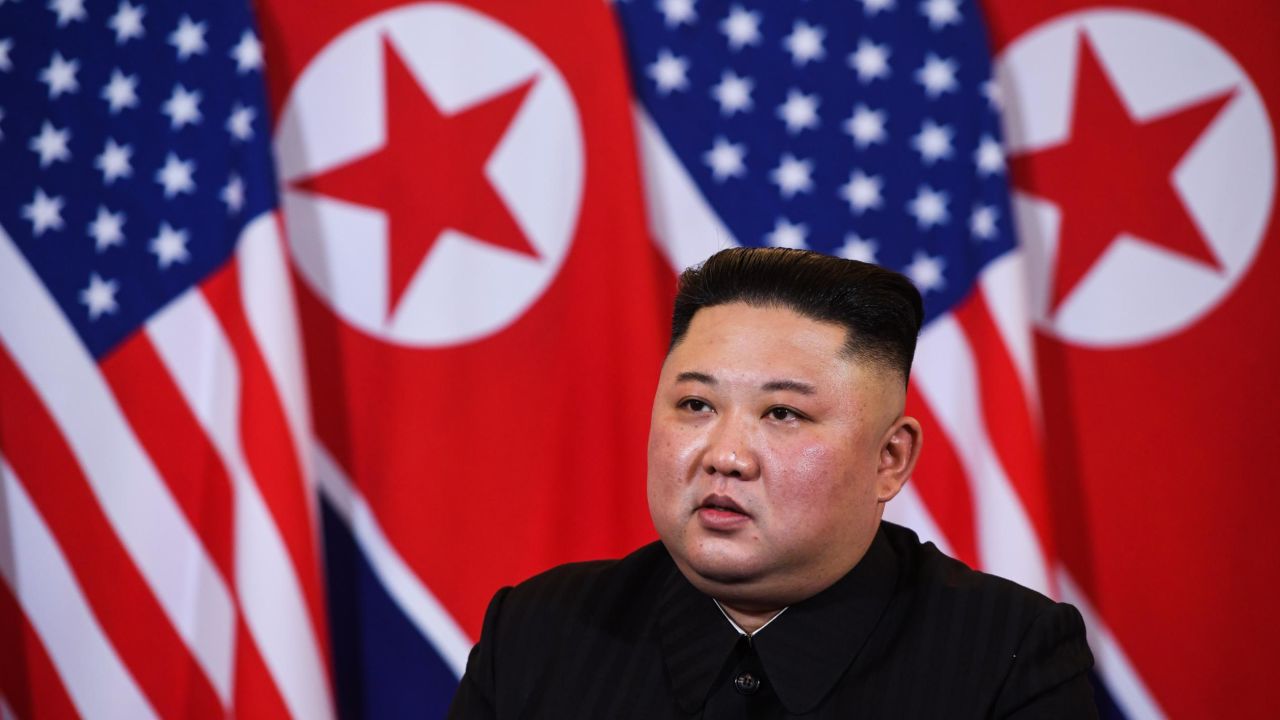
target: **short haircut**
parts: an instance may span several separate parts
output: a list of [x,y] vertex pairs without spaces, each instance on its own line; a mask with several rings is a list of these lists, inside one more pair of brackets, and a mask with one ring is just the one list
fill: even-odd
[[717,252],[700,265],[689,268],[680,275],[673,313],[670,351],[682,341],[696,312],[704,308],[738,302],[758,307],[784,307],[812,320],[840,325],[847,330],[846,356],[900,372],[905,383],[908,378],[916,343],[924,315],[921,295],[912,283],[901,274],[867,263],[834,257],[810,251],[781,248],[733,248]]

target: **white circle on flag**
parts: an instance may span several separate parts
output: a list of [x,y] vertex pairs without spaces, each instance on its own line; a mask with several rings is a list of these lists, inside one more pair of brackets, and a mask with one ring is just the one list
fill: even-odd
[[[1225,50],[1195,28],[1155,13],[1105,9],[1069,14],[1043,24],[1018,37],[996,60],[996,77],[1005,99],[1005,124],[1009,154],[1018,156],[1067,141],[1073,118],[1081,33],[1085,34],[1115,90],[1131,117],[1142,123],[1228,91],[1235,93],[1179,160],[1171,176],[1175,192],[1221,266],[1216,269],[1164,249],[1148,239],[1121,232],[1055,309],[1050,290],[1058,252],[1059,228],[1064,219],[1058,205],[1020,191],[1014,192],[1014,210],[1032,278],[1033,313],[1040,328],[1068,342],[1095,347],[1126,346],[1154,341],[1186,329],[1227,297],[1255,258],[1271,215],[1275,182],[1275,158],[1270,122],[1259,92],[1247,74]],[[1104,166],[1096,177],[1080,178],[1080,182],[1107,184]]]
[[[541,51],[513,29],[473,10],[447,3],[419,3],[374,15],[337,36],[307,65],[290,92],[279,119],[275,141],[282,189],[282,206],[294,260],[307,284],[346,322],[388,342],[421,347],[440,347],[473,341],[500,331],[521,316],[549,287],[568,252],[576,228],[583,189],[584,153],[578,109],[563,75]],[[292,185],[382,149],[387,136],[387,102],[384,78],[384,42],[391,44],[428,98],[443,115],[452,116],[533,80],[530,90],[484,165],[484,174],[538,256],[508,251],[448,227],[439,234],[393,309],[389,296],[389,222],[384,210],[298,189]]]

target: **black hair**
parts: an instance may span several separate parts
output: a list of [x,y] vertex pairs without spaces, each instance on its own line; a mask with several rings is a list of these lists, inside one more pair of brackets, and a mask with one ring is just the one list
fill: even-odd
[[703,263],[685,270],[680,276],[674,306],[669,353],[683,339],[695,314],[701,309],[736,302],[759,307],[785,307],[805,317],[842,326],[848,331],[844,352],[850,357],[899,371],[907,380],[924,312],[920,293],[905,276],[872,264],[829,256],[810,251],[780,248],[732,248],[717,252]]

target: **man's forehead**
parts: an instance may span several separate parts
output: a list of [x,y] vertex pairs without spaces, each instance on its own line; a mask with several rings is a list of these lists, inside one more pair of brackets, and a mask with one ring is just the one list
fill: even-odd
[[[805,395],[813,395],[818,393],[818,387],[815,383],[804,380],[779,376],[771,379],[762,379],[759,383],[759,389],[766,391],[793,392]],[[677,373],[674,379],[675,383],[691,383],[707,385],[714,387],[722,384],[720,378],[712,371],[685,370]],[[733,372],[728,373],[731,377]]]

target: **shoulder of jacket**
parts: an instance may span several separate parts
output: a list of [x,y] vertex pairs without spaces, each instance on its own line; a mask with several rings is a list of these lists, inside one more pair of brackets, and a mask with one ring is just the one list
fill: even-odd
[[1029,624],[1034,616],[1058,604],[1040,592],[1008,579],[974,569],[942,552],[931,542],[921,542],[916,533],[910,529],[885,522],[883,527],[892,547],[900,559],[907,574],[906,581],[925,593],[935,592],[959,601],[972,597],[981,597],[984,601],[1006,606]]

